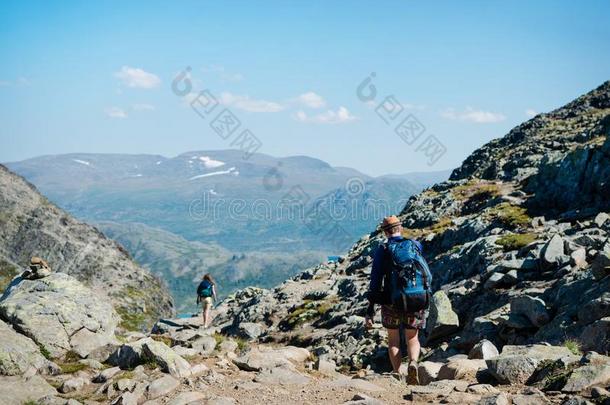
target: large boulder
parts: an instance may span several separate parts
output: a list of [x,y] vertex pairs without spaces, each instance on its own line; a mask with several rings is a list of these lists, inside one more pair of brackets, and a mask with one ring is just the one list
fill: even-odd
[[43,279],[29,280],[18,277],[14,279],[0,299],[0,317],[12,324],[15,329],[29,337],[49,352],[52,357],[60,357],[68,351],[73,350],[83,357],[96,348],[114,341],[114,334],[119,318],[108,299],[98,295],[74,278],[64,273],[53,273]]
[[31,339],[19,334],[12,328],[4,322],[0,321],[0,375],[21,375],[30,370],[33,369],[44,374],[54,374],[59,371],[58,366],[46,359],[41,353],[37,345]]
[[495,345],[491,342],[489,340],[483,339],[472,348],[469,353],[468,356],[469,359],[481,359],[485,360],[499,355],[499,352]]
[[584,328],[580,336],[580,341],[584,350],[591,350],[599,352],[606,353],[610,351],[610,317],[605,317],[594,322]]
[[428,335],[428,340],[431,341],[451,334],[459,328],[459,320],[457,314],[453,311],[451,301],[443,290],[439,290],[432,297],[427,327]]
[[576,393],[595,386],[607,386],[610,381],[610,364],[606,363],[598,363],[596,364],[591,364],[578,368],[572,372],[568,378],[566,383],[562,389],[563,392]]
[[552,346],[537,344],[525,346],[516,346],[508,345],[504,346],[501,355],[486,360],[487,366],[489,371],[500,383],[507,384],[525,384],[535,371],[538,366],[542,361],[549,360],[555,361],[573,355],[568,348],[561,346]]
[[541,252],[541,260],[544,268],[550,268],[557,267],[564,263],[568,263],[569,259],[564,253],[564,240],[560,235],[556,234],[546,243]]
[[3,405],[21,405],[34,402],[44,397],[57,395],[57,391],[39,375],[34,375],[28,378],[24,378],[17,376],[6,376],[0,377],[0,403]]
[[510,302],[510,307],[511,315],[520,315],[526,317],[534,326],[539,327],[544,325],[549,322],[550,318],[548,311],[547,311],[545,302],[539,298],[527,295],[523,295],[512,298]]
[[123,369],[130,369],[135,367],[143,362],[143,344],[153,341],[151,337],[147,337],[134,342],[124,344],[117,348],[109,357],[107,361],[110,365],[117,366]]
[[191,366],[187,361],[162,342],[155,341],[151,339],[152,340],[145,341],[142,346],[142,355],[143,359],[157,363],[163,372],[168,373],[174,377],[179,378],[187,377],[191,375]]

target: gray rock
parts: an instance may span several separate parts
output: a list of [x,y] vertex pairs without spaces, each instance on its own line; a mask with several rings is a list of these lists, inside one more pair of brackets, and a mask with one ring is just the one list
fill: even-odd
[[600,280],[606,277],[610,272],[610,243],[606,243],[601,251],[600,250],[592,263],[591,270],[593,275],[596,280]]
[[505,275],[499,272],[495,272],[491,274],[491,275],[487,280],[484,285],[484,288],[489,289],[494,289],[501,286]]
[[[0,300],[0,315],[5,319],[9,319],[15,328],[32,339],[38,344],[44,346],[53,357],[58,357],[75,348],[85,355],[96,346],[114,341],[114,334],[119,318],[108,299],[98,295],[71,276],[63,273],[53,273],[47,277],[36,280],[15,279],[7,289]],[[93,344],[83,345],[83,329],[88,330],[87,336],[93,340]]]
[[419,381],[420,385],[426,385],[436,380],[440,370],[443,365],[443,363],[428,361],[424,361],[418,364],[418,373]]
[[108,359],[108,363],[115,366],[118,366],[124,369],[129,369],[137,366],[143,362],[142,356],[144,343],[152,341],[152,338],[145,338],[135,342],[124,344],[115,350]]
[[87,380],[81,377],[74,377],[76,378],[71,378],[63,382],[62,386],[60,387],[59,391],[63,393],[69,393],[80,390],[87,384]]
[[353,378],[341,377],[337,379],[332,381],[325,384],[331,387],[350,388],[361,391],[377,392],[384,391],[384,389],[377,385],[368,381],[358,378]]
[[309,377],[285,367],[277,367],[270,370],[263,370],[255,377],[254,381],[265,384],[274,385],[302,385],[306,384],[310,381]]
[[191,366],[185,359],[178,355],[164,343],[152,340],[144,342],[142,346],[142,357],[146,359],[151,360],[158,364],[162,371],[166,372],[175,377],[179,378],[191,376]]
[[601,228],[610,218],[610,215],[604,212],[599,212],[601,213],[598,213],[594,220],[594,222],[597,226]]
[[571,373],[565,385],[562,389],[563,392],[574,393],[580,392],[597,385],[602,386],[606,386],[610,381],[610,364],[605,364],[591,364],[578,368]]
[[459,320],[457,314],[453,311],[450,299],[447,296],[444,291],[440,290],[433,294],[427,326],[428,336],[428,340],[431,341],[451,334],[459,328]]
[[475,384],[468,386],[467,391],[476,394],[484,396],[488,396],[491,394],[495,394],[499,393],[499,390],[493,386],[489,384]]
[[261,336],[264,330],[263,326],[261,324],[252,322],[241,322],[237,328],[237,332],[238,336],[248,340],[256,340],[260,336]]
[[198,349],[189,348],[181,346],[173,346],[172,349],[174,352],[182,357],[189,357],[196,356],[201,353]]
[[121,372],[121,368],[119,367],[112,367],[102,371],[94,377],[92,381],[96,383],[103,383],[108,381],[111,379],[120,372]]
[[511,314],[522,315],[526,317],[533,325],[539,327],[544,325],[550,321],[550,317],[546,308],[545,302],[539,298],[526,295],[518,296],[511,299],[510,304]]
[[541,252],[541,259],[543,267],[547,268],[556,267],[565,262],[564,247],[564,240],[560,235],[556,234],[546,243]]
[[211,354],[215,350],[216,346],[216,339],[211,336],[203,336],[198,338],[191,342],[191,347],[196,350],[201,354],[206,356]]
[[24,378],[17,376],[4,376],[0,377],[0,398],[2,401],[2,405],[22,405],[28,401],[36,401],[41,398],[48,396],[56,396],[58,392],[39,375],[34,375],[28,378]]
[[599,319],[610,316],[610,292],[604,292],[603,295],[591,301],[585,302],[583,306],[578,310],[578,318],[580,322],[584,324],[588,324],[593,322]]
[[468,359],[481,359],[486,360],[490,358],[495,357],[499,355],[499,351],[493,343],[488,340],[484,339],[475,345],[470,351],[468,355]]
[[610,317],[606,317],[592,323],[584,328],[580,336],[579,340],[584,350],[592,350],[605,353],[610,352]]
[[456,359],[451,359],[440,368],[437,378],[439,380],[456,380],[477,381],[476,377],[478,372],[487,368],[485,360],[479,359],[469,359],[460,358]]
[[238,348],[238,343],[231,339],[226,339],[221,342],[219,350],[223,353],[231,353],[235,352]]
[[345,405],[385,405],[385,402],[368,396],[361,393],[359,393],[353,396],[351,400],[343,403]]
[[206,398],[204,394],[199,392],[192,391],[190,392],[183,392],[179,394],[174,398],[172,400],[168,401],[166,405],[181,405],[198,404],[205,400]]
[[170,375],[166,375],[151,382],[147,389],[147,395],[148,399],[153,399],[168,395],[174,391],[180,386],[180,382],[176,379]]
[[476,404],[477,405],[509,405],[510,403],[509,398],[505,393],[501,392],[502,393],[495,394],[481,398]]
[[570,356],[571,352],[566,347],[560,346],[533,345],[523,346],[518,346],[506,345],[499,356],[486,360],[486,363],[489,371],[500,383],[507,384],[524,384],[532,375],[540,363],[545,360],[558,360],[564,357]]
[[336,369],[336,364],[335,362],[330,360],[326,360],[322,358],[318,358],[315,363],[314,368],[319,372],[324,375],[329,376],[333,376],[337,374]]
[[570,264],[575,267],[580,268],[586,267],[587,265],[587,252],[585,248],[579,248],[570,254]]
[[31,369],[36,370],[44,374],[57,374],[59,370],[58,366],[46,359],[41,353],[37,345],[30,339],[18,333],[11,327],[0,320],[0,375],[21,375]]

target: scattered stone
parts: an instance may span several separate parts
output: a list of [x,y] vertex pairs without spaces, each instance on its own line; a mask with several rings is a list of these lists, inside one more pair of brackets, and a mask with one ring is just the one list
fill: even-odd
[[580,248],[571,253],[570,258],[570,265],[571,265],[578,268],[582,268],[587,266],[587,252],[585,248]]
[[329,376],[333,376],[337,374],[336,369],[336,364],[335,362],[330,360],[326,360],[322,358],[318,358],[315,363],[314,368],[319,372],[324,375]]
[[58,374],[59,370],[58,366],[48,360],[41,354],[38,346],[29,338],[18,333],[10,326],[0,320],[0,375],[21,375],[32,368],[44,374]]
[[461,380],[476,381],[476,376],[479,371],[487,368],[485,360],[479,359],[467,359],[459,358],[457,359],[452,359],[440,368],[437,378],[439,380]]
[[501,392],[501,393],[483,397],[475,404],[480,405],[509,405],[510,403],[509,398],[505,393]]
[[358,378],[352,378],[342,377],[327,383],[327,385],[333,387],[352,388],[356,390],[360,390],[372,392],[379,392],[384,390],[383,388],[368,381]]
[[257,323],[249,322],[243,322],[238,325],[237,330],[237,334],[238,336],[248,340],[255,340],[262,335],[264,329],[262,325]]
[[102,371],[97,375],[93,378],[92,382],[97,383],[104,383],[108,381],[121,371],[121,367],[111,367],[113,368],[109,368]]
[[79,377],[74,377],[76,378],[71,378],[63,382],[63,383],[59,390],[62,393],[68,393],[80,390],[81,389],[86,385],[87,381],[83,378]]
[[19,376],[0,376],[0,398],[3,405],[22,405],[30,401],[36,401],[41,398],[48,396],[56,396],[58,392],[39,375],[34,375],[27,378],[23,378]]
[[147,399],[153,399],[168,395],[177,389],[180,385],[180,381],[179,381],[170,375],[166,375],[151,382],[147,389]]
[[591,364],[575,369],[570,375],[565,385],[562,389],[563,392],[574,393],[579,392],[597,385],[602,386],[606,386],[610,381],[610,364]]
[[196,350],[201,354],[205,356],[209,355],[215,350],[216,346],[216,339],[211,336],[202,336],[191,342],[191,347]]
[[539,298],[526,295],[522,295],[513,298],[510,302],[510,309],[512,314],[525,316],[534,326],[541,327],[550,321],[550,317],[546,308],[545,302]]
[[205,395],[202,393],[193,391],[191,392],[183,392],[179,394],[173,399],[168,402],[167,401],[167,405],[185,405],[201,403],[205,399]]
[[263,370],[255,377],[254,381],[265,384],[274,385],[302,385],[306,384],[310,381],[309,377],[297,372],[284,367],[277,367],[270,370]]
[[438,374],[440,370],[443,365],[443,363],[429,361],[425,361],[418,364],[418,373],[419,381],[421,385],[426,385],[437,379]]
[[368,396],[364,394],[360,393],[359,393],[355,395],[354,396],[350,401],[344,402],[344,405],[385,405],[385,402]]
[[556,234],[546,243],[541,252],[541,260],[544,268],[548,269],[554,267],[559,267],[560,264],[566,262],[564,252],[564,240],[560,235]]
[[594,222],[600,229],[610,218],[610,215],[604,212],[601,212],[595,217]]
[[484,339],[475,345],[470,351],[468,355],[468,359],[481,359],[485,360],[499,355],[499,351],[493,343],[486,339]]
[[475,384],[471,385],[467,388],[467,392],[471,392],[471,393],[484,396],[488,396],[490,394],[495,394],[499,393],[499,390],[493,386],[489,384]]
[[507,384],[525,384],[535,371],[539,363],[544,360],[558,360],[564,357],[570,356],[571,352],[566,347],[560,346],[533,345],[523,346],[518,346],[506,345],[499,356],[486,360],[487,366],[489,371],[500,383]]
[[185,359],[178,355],[170,348],[162,342],[155,341],[151,339],[151,340],[144,342],[142,346],[142,356],[147,359],[151,360],[158,364],[162,371],[166,372],[175,377],[180,378],[190,376],[191,370],[191,366]]
[[433,295],[430,310],[427,327],[428,333],[428,341],[432,341],[441,337],[449,335],[456,331],[459,327],[459,320],[457,314],[453,311],[450,299],[447,296],[444,291],[440,290]]

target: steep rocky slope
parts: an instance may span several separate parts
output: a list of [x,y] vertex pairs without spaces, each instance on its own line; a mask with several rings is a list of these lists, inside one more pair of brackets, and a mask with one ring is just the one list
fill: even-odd
[[27,265],[32,256],[39,256],[45,258],[53,269],[72,275],[94,290],[109,297],[117,311],[123,319],[123,325],[130,328],[138,328],[146,325],[150,325],[160,317],[170,315],[173,310],[172,300],[163,284],[148,272],[137,265],[120,245],[107,238],[96,229],[73,218],[68,214],[51,203],[30,184],[4,167],[0,165],[0,279],[3,289],[14,275]]
[[[606,353],[610,350],[610,276],[610,218],[606,213],[610,209],[610,81],[556,111],[537,116],[474,152],[452,175],[450,180],[436,185],[411,198],[400,215],[406,235],[420,240],[435,277],[435,294],[427,329],[423,335],[425,359],[446,362],[452,355],[467,354],[485,338],[510,355],[512,345],[547,343],[579,350]],[[272,290],[245,289],[230,297],[222,304],[215,324],[227,332],[262,341],[290,342],[308,348],[348,369],[370,366],[379,370],[387,364],[382,329],[364,330],[363,323],[366,305],[365,295],[373,252],[382,238],[378,229],[359,240],[339,263],[326,263],[306,271]],[[547,361],[557,360],[540,349],[526,350],[518,356]],[[489,364],[491,374],[498,371]]]

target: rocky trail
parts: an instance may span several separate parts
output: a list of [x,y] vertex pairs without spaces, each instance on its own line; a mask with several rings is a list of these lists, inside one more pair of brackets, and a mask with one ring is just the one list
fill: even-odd
[[[0,175],[2,195],[12,195],[10,214],[0,216],[10,227],[1,228],[0,236],[18,246],[17,238],[36,237],[36,224],[53,231],[48,237],[40,236],[32,246],[63,252],[54,272],[16,275],[0,299],[0,404],[257,404],[318,403],[341,404],[447,403],[470,404],[610,404],[610,226],[610,81],[557,110],[537,116],[474,152],[445,182],[436,185],[411,198],[399,216],[406,236],[420,240],[434,276],[434,293],[426,329],[421,332],[420,386],[408,386],[388,371],[386,332],[382,327],[365,330],[366,295],[373,253],[383,240],[379,228],[364,236],[339,260],[311,268],[272,289],[246,288],[228,297],[215,310],[213,329],[202,330],[200,318],[160,319],[149,329],[141,321],[155,313],[168,310],[172,303],[158,283],[117,249],[109,251],[114,275],[122,262],[135,273],[117,289],[108,273],[99,283],[92,275],[105,269],[73,266],[64,272],[61,267],[84,241],[56,237],[73,226],[91,233],[91,229],[59,217],[65,214],[52,207],[50,216],[34,190],[13,175]],[[34,200],[24,220],[11,220],[19,192]],[[12,264],[24,262],[25,249],[16,257],[5,247],[0,251]],[[92,232],[99,243],[110,247],[111,242]]]

